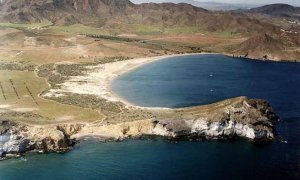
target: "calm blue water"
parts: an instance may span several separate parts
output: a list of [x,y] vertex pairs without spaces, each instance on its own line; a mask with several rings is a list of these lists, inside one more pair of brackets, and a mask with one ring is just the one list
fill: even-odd
[[267,99],[272,105],[282,120],[277,128],[278,134],[288,141],[287,145],[276,141],[266,145],[257,145],[241,141],[229,142],[212,141],[190,142],[180,142],[176,144],[160,139],[152,140],[135,140],[120,142],[99,143],[92,140],[84,142],[67,154],[30,155],[26,156],[27,161],[19,159],[0,162],[0,180],[35,179],[49,180],[54,179],[78,180],[85,179],[250,179],[300,179],[300,64],[290,63],[278,63],[242,60],[238,60],[220,55],[200,55],[194,56],[179,57],[168,59],[150,64],[122,76],[113,83],[113,88],[117,93],[133,103],[144,106],[179,107],[196,105],[209,103],[232,97],[244,95],[251,97]]

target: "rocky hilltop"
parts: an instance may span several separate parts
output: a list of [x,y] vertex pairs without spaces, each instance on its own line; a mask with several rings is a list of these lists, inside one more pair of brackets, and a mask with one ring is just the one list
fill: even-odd
[[300,20],[300,9],[299,7],[295,7],[287,4],[269,4],[271,5],[266,5],[261,7],[250,9],[249,12],[253,13],[257,13],[266,14],[271,16],[287,18],[296,19]]
[[247,58],[257,59],[270,60],[277,60],[277,61],[290,59],[291,60],[297,61],[297,57],[300,57],[300,52],[298,51],[297,51],[286,53],[288,48],[299,47],[300,43],[300,35],[299,37],[297,33],[287,33],[283,31],[278,35],[276,34],[261,33],[251,37],[247,40],[238,45],[233,52]]
[[[175,4],[173,3],[152,3],[134,4],[128,0],[22,0],[2,0],[0,4],[0,22],[23,23],[33,23],[50,22],[54,26],[67,26],[77,24],[99,28],[103,30],[122,29],[124,33],[134,35],[130,26],[141,27],[148,29],[160,29],[158,33],[164,35],[170,35],[167,28],[178,28],[177,31],[181,32],[180,28],[185,27],[189,27],[191,31],[197,29],[201,29],[201,33],[191,33],[190,35],[210,33],[214,33],[223,35],[228,33],[232,36],[243,37],[244,42],[235,46],[230,44],[220,50],[216,47],[208,50],[214,52],[219,52],[257,59],[284,60],[297,61],[300,57],[299,49],[300,43],[299,35],[300,31],[299,12],[299,8],[284,4],[274,4],[248,10],[230,11],[211,11],[184,3]],[[276,43],[270,45],[263,36],[266,34],[272,38],[270,42]],[[253,48],[253,44],[259,44],[259,46]]]
[[161,110],[153,109],[149,109],[148,113],[156,114],[156,118],[136,120],[136,121],[105,125],[97,124],[69,124],[55,125],[33,126],[13,122],[7,119],[1,119],[0,124],[0,156],[3,158],[30,151],[55,152],[62,152],[70,150],[75,142],[85,137],[98,137],[105,139],[121,140],[127,138],[144,136],[142,135],[161,136],[171,138],[186,138],[195,140],[200,138],[209,139],[228,139],[243,138],[255,141],[261,141],[272,140],[274,137],[274,128],[279,119],[272,110],[269,104],[265,100],[251,99],[244,97],[239,97],[209,105],[182,109],[167,109]]
[[270,23],[263,23],[256,19],[242,13],[228,12],[216,12],[193,6],[189,4],[181,3],[178,4],[168,3],[157,4],[153,3],[145,3],[137,5],[132,3],[128,0],[91,0],[87,1],[73,0],[18,0],[20,1],[5,0],[0,7],[1,12],[3,12],[1,17],[2,21],[25,23],[32,22],[40,22],[47,19],[55,24],[65,25],[78,23],[100,27],[111,26],[116,26],[116,24],[144,24],[170,26],[200,26],[210,31],[217,31],[228,30],[237,33],[272,31],[274,26]]

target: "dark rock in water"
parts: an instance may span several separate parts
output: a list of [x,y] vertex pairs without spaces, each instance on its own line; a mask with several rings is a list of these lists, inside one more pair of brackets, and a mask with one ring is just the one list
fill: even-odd
[[3,157],[4,155],[4,150],[2,149],[0,149],[0,157]]

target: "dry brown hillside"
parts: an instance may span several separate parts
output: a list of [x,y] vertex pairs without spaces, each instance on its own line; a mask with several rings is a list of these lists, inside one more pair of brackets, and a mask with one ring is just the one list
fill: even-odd
[[299,37],[293,34],[281,33],[280,35],[274,34],[267,34],[263,33],[252,37],[237,46],[232,53],[240,56],[257,59],[261,59],[284,60],[295,60],[299,59],[300,55],[300,51],[296,47],[300,47],[299,38]]
[[[78,24],[100,29],[109,32],[110,36],[119,36],[130,35],[129,38],[137,35],[148,35],[139,38],[153,41],[157,39],[165,41],[173,41],[179,39],[179,43],[184,42],[194,50],[217,52],[249,57],[249,58],[283,60],[295,60],[300,59],[299,52],[300,48],[299,43],[300,26],[298,22],[291,22],[289,18],[285,19],[283,14],[291,14],[286,17],[297,16],[299,8],[286,5],[271,5],[247,11],[211,11],[183,3],[178,4],[168,3],[157,4],[153,3],[146,3],[138,5],[132,3],[128,0],[17,0],[2,0],[0,6],[0,22],[21,23],[37,23],[47,21],[52,24],[48,26],[66,26]],[[159,47],[164,43],[160,43],[158,48],[167,52],[170,48]],[[209,36],[209,40],[202,40],[196,43],[194,39],[202,39]],[[10,37],[2,37],[2,44]],[[220,37],[232,38],[232,40],[220,39]],[[106,39],[116,39],[111,37],[103,37]],[[271,15],[270,17],[261,14],[267,14]],[[15,36],[21,36],[19,33]],[[104,36],[96,36],[101,38]],[[47,40],[42,40],[43,43]],[[176,49],[183,49],[179,47]]]
[[44,20],[49,20],[55,24],[66,25],[78,23],[100,27],[105,26],[111,26],[114,24],[143,24],[167,26],[198,26],[210,31],[231,31],[234,33],[243,33],[267,31],[272,31],[277,28],[269,23],[263,23],[256,19],[242,13],[228,12],[214,12],[210,11],[184,3],[179,4],[165,3],[161,4],[147,3],[139,5],[135,5],[128,0],[91,0],[87,1],[71,0],[20,0],[16,1],[12,0],[5,0],[0,7],[2,13],[1,20],[4,21],[24,23],[33,22],[40,22]]

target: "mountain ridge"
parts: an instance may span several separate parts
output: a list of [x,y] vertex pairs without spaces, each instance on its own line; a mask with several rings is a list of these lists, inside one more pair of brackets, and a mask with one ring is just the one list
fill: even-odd
[[133,0],[131,1],[137,4],[146,3],[154,2],[153,3],[171,2],[174,3],[186,3],[190,4],[194,6],[201,7],[210,10],[223,10],[227,11],[241,9],[247,9],[261,6],[257,4],[256,4],[230,3],[225,3],[212,1],[202,2],[197,1],[193,0],[146,0],[148,1],[142,0]]
[[[184,3],[175,4],[173,3],[145,3],[137,5],[128,0],[86,0],[82,1],[78,0],[21,0],[17,1],[11,0],[2,0],[0,7],[1,12],[0,17],[0,22],[26,23],[41,22],[46,20],[51,22],[54,26],[57,25],[62,26],[66,25],[79,24],[105,29],[116,29],[125,28],[124,33],[133,33],[125,27],[135,24],[149,27],[150,28],[159,28],[161,34],[165,34],[164,29],[170,27],[175,28],[180,27],[191,28],[195,27],[209,33],[214,32],[221,33],[225,32],[232,35],[237,34],[247,39],[246,41],[232,51],[234,54],[245,55],[249,54],[249,57],[262,59],[267,55],[276,59],[292,59],[300,57],[298,54],[283,56],[291,52],[286,50],[291,48],[298,53],[298,47],[300,46],[298,34],[300,32],[298,24],[287,22],[281,27],[282,20],[277,18],[283,14],[278,12],[289,12],[290,8],[295,9],[289,13],[297,14],[299,8],[288,5],[269,5],[247,11],[211,11]],[[267,14],[269,11],[274,13],[271,18],[262,18],[261,14]],[[269,43],[269,41],[274,42],[275,46]],[[257,43],[257,47],[252,45]],[[275,11],[271,10],[278,9]]]
[[277,17],[290,18],[294,18],[300,20],[300,7],[293,6],[288,4],[279,3],[277,4],[271,4],[260,7],[254,8],[249,10],[250,13],[257,13],[264,14]]
[[121,22],[127,24],[146,24],[155,25],[160,24],[164,26],[201,26],[205,29],[211,31],[222,31],[227,30],[236,33],[245,33],[255,31],[262,31],[264,28],[266,31],[273,30],[274,27],[270,24],[266,23],[263,24],[256,19],[248,16],[242,13],[230,12],[214,12],[184,3],[177,4],[171,3],[164,3],[160,4],[152,3],[146,3],[138,5],[132,3],[128,0],[92,0],[88,1],[70,0],[22,0],[18,1],[8,0],[0,6],[0,10],[3,12],[0,20],[3,21],[22,23],[40,22],[44,20],[48,20],[55,24],[64,25],[74,24],[76,23],[87,24],[100,27],[117,22]]

